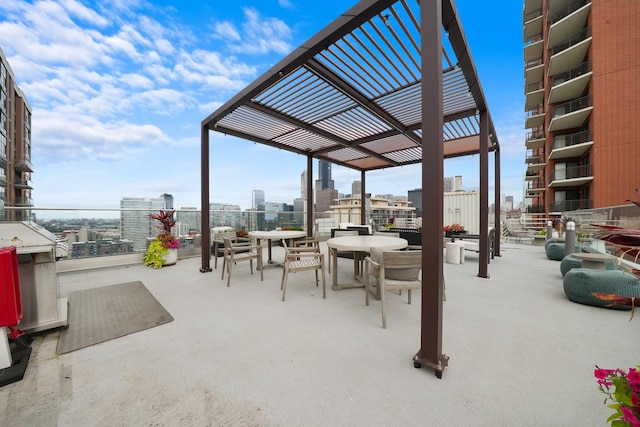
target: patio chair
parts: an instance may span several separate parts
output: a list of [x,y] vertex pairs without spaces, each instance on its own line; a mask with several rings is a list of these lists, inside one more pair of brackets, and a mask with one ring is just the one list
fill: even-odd
[[234,244],[236,248],[237,252],[240,252],[240,247],[243,246],[247,247],[251,245],[251,244],[248,238],[244,238],[238,237],[235,231],[224,231],[226,232],[214,233],[212,241],[213,243],[213,253],[215,258],[214,265],[214,269],[217,269],[217,265],[218,257],[223,256],[225,251],[224,242],[223,238],[226,236],[230,238]]
[[381,301],[382,321],[382,327],[386,329],[386,298],[385,294],[387,290],[399,290],[408,289],[408,304],[411,304],[411,289],[422,289],[422,283],[420,275],[422,265],[422,251],[418,250],[406,251],[382,251],[372,248],[371,255],[365,258],[364,263],[365,302],[368,307],[369,303],[369,294],[371,290],[370,276],[376,277],[378,289],[378,293]]
[[230,237],[224,236],[223,239],[225,248],[221,279],[224,279],[225,266],[228,270],[227,286],[230,286],[230,283],[233,266],[238,262],[245,261],[249,261],[251,274],[253,274],[253,259],[257,260],[257,269],[260,270],[261,277],[261,281],[263,281],[262,246],[248,246],[241,244],[234,243]]
[[285,260],[281,286],[282,294],[282,301],[285,301],[285,296],[289,273],[292,273],[304,271],[315,270],[315,281],[317,287],[319,282],[318,273],[319,270],[321,275],[323,295],[323,299],[326,299],[325,275],[324,262],[324,254],[322,254],[317,246],[301,247],[289,247],[284,239],[283,246],[285,250]]

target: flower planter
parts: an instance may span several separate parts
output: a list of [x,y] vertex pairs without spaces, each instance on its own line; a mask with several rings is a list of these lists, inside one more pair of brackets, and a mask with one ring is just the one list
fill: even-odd
[[466,231],[445,231],[445,237],[450,238],[454,235],[462,234],[466,234],[468,232]]
[[165,261],[164,266],[172,265],[176,264],[177,260],[178,253],[178,249],[172,248],[168,248],[169,253],[167,254],[163,254],[162,256]]

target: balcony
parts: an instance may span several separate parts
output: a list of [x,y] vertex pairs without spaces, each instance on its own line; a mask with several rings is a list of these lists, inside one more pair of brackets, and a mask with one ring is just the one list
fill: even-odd
[[588,95],[560,105],[554,108],[548,131],[553,132],[583,127],[587,121],[593,109],[591,97]]
[[25,197],[17,197],[15,200],[15,205],[19,207],[26,207],[35,206],[33,205],[33,201],[31,198]]
[[589,199],[582,199],[580,200],[574,200],[556,201],[551,203],[549,209],[551,213],[560,213],[569,211],[573,211],[587,209],[591,209],[592,201]]
[[590,150],[593,145],[593,141],[590,130],[587,130],[571,134],[563,135],[556,135],[553,140],[549,159],[553,160],[573,158],[581,158],[586,152]]
[[592,40],[590,29],[587,27],[569,37],[551,48],[551,56],[549,64],[548,75],[553,76],[574,68],[584,62],[586,57]]
[[545,117],[544,105],[541,104],[527,111],[527,117],[525,123],[525,128],[535,128],[540,127],[544,125]]
[[536,173],[544,169],[545,168],[545,164],[542,157],[540,156],[533,156],[525,159],[525,163],[527,164],[526,173],[528,174],[532,173]]
[[576,187],[580,187],[592,181],[593,180],[592,169],[591,165],[581,165],[579,166],[575,166],[562,169],[556,169],[551,173],[549,187],[553,188]]
[[526,181],[526,190],[525,192],[528,197],[533,197],[539,194],[544,192],[546,188],[543,178],[538,176],[533,179]]
[[524,51],[524,58],[525,62],[535,61],[542,58],[543,48],[542,34],[536,34],[534,38],[529,44],[525,46]]
[[547,21],[550,25],[548,37],[548,46],[553,46],[584,28],[587,24],[591,5],[591,0],[576,0],[552,14],[548,17]]
[[579,66],[560,74],[556,75],[552,80],[552,85],[549,96],[548,103],[554,104],[577,98],[583,95],[586,91],[592,76],[591,65],[588,60]]
[[526,211],[526,213],[534,214],[538,214],[545,213],[545,209],[544,205],[536,204],[532,205],[527,206]]
[[526,16],[523,12],[523,40],[525,43],[530,41],[536,34],[542,33],[543,25],[543,18],[542,9],[540,8],[527,13]]
[[25,179],[18,178],[14,178],[14,185],[16,189],[34,189],[29,185],[29,181]]
[[525,145],[527,149],[539,149],[544,147],[545,143],[545,136],[543,132],[531,132],[527,134]]
[[25,158],[15,158],[15,164],[14,169],[19,172],[33,172],[33,166],[30,160]]
[[536,106],[543,103],[544,99],[544,84],[541,82],[536,82],[536,83],[525,85],[525,92],[526,96],[525,103],[525,111],[535,107]]
[[544,66],[543,61],[540,59],[525,63],[525,73],[524,71],[525,83],[527,85],[542,82],[544,74]]

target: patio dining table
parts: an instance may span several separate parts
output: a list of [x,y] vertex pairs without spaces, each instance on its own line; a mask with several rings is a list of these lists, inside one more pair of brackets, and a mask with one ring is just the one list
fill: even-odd
[[[359,268],[360,260],[370,252],[372,248],[378,248],[384,250],[395,250],[407,248],[408,244],[406,239],[376,235],[360,235],[358,236],[347,236],[335,237],[327,240],[327,245],[329,249],[329,254],[332,258],[332,264],[334,267],[332,271],[333,280],[332,285],[332,290],[340,290],[360,287],[364,287],[362,273]],[[352,251],[354,254],[354,282],[339,284],[337,273],[337,251]]]
[[261,240],[267,240],[268,256],[268,261],[266,266],[282,266],[283,263],[274,261],[272,258],[272,240],[288,240],[290,243],[293,239],[305,237],[306,233],[305,231],[285,230],[273,230],[271,231],[255,231],[249,232],[249,237],[256,240],[257,244],[259,245]]

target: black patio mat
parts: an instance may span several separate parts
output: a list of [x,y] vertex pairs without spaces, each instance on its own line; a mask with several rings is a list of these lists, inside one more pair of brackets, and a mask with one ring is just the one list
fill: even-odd
[[56,352],[61,354],[127,335],[173,321],[172,317],[140,281],[125,283],[69,293],[68,300],[69,305],[68,318],[69,327],[61,331]]

